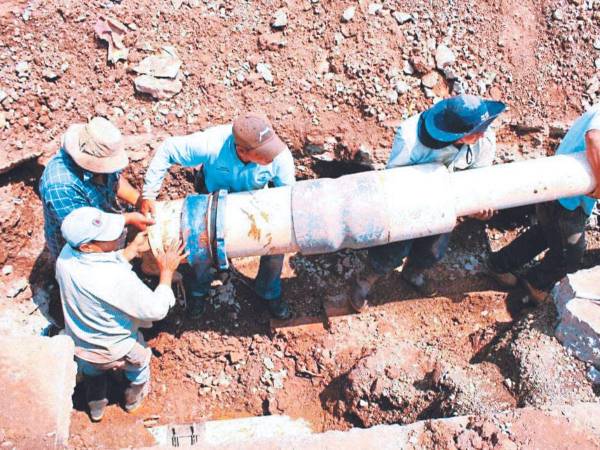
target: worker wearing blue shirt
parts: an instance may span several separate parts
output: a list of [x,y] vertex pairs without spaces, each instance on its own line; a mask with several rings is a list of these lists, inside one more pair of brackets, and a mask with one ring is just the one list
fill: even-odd
[[[516,287],[520,282],[526,289],[531,299],[536,302],[543,301],[548,295],[554,284],[567,274],[578,270],[586,248],[585,235],[585,225],[600,195],[600,188],[586,196],[576,196],[543,203],[536,205],[536,213],[538,224],[530,228],[504,248],[490,256],[488,263],[488,273],[501,284],[507,287]],[[556,154],[567,154],[585,151],[589,163],[596,179],[600,181],[600,104],[596,104],[577,119],[558,147]],[[540,262],[532,266],[519,278],[514,272],[546,250],[548,251]]]
[[[141,205],[141,212],[154,212],[154,204],[165,176],[171,165],[178,164],[187,167],[201,168],[206,192],[213,192],[223,189],[229,192],[240,192],[265,188],[270,182],[276,187],[295,184],[294,162],[290,151],[275,133],[271,124],[267,119],[257,114],[246,114],[235,120],[233,124],[215,126],[187,136],[173,137],[166,140],[157,151],[148,169],[142,194],[143,198]],[[255,283],[255,292],[266,301],[270,311],[276,318],[288,318],[290,314],[289,307],[281,297],[281,275],[284,255],[266,255],[261,257],[260,268]],[[195,279],[192,284],[189,312],[192,317],[197,317],[202,314],[212,279],[212,275],[207,267],[195,267]]]

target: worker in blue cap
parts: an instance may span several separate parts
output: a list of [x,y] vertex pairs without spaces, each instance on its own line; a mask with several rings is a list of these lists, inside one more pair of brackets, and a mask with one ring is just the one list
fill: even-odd
[[[424,112],[413,116],[404,121],[397,129],[387,167],[391,168],[430,163],[440,163],[446,166],[450,172],[492,165],[496,150],[495,131],[488,126],[507,108],[504,103],[469,95],[460,95],[442,100]],[[447,250],[450,233],[382,245],[368,250],[367,273],[355,280],[350,297],[350,305],[359,313],[368,306],[367,296],[375,282],[395,269],[406,259],[402,271],[402,278],[422,295],[431,296],[436,295],[436,289],[426,275],[426,270],[430,268],[442,258]],[[493,211],[485,210],[472,217],[482,220],[487,220],[493,215]]]

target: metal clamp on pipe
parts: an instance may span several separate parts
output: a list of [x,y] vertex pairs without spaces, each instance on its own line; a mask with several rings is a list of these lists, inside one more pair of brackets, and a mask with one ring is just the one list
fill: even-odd
[[225,270],[229,267],[225,245],[225,212],[227,191],[222,190],[211,194],[188,195],[184,201],[181,212],[181,229],[182,237],[186,244],[186,248],[189,252],[188,262],[193,266],[198,265],[210,265],[220,270]]

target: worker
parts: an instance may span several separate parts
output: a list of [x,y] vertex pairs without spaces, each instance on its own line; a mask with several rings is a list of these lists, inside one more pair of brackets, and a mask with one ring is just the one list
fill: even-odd
[[[502,102],[486,100],[470,95],[460,95],[442,100],[424,112],[413,116],[401,123],[397,130],[388,162],[386,168],[391,168],[430,163],[442,163],[450,172],[492,165],[495,156],[496,146],[495,131],[488,126],[504,111],[505,106]],[[403,279],[420,294],[426,296],[434,296],[437,291],[436,287],[427,276],[426,270],[430,268],[442,258],[447,250],[450,233],[446,233],[374,247],[368,250],[368,260],[366,274],[355,279],[350,296],[350,305],[359,313],[368,307],[367,297],[375,282],[389,273],[406,259],[401,273]],[[494,211],[485,210],[473,216],[479,220],[488,220]],[[412,195],[407,192],[398,195]],[[416,191],[420,188],[415,186]]]
[[66,243],[56,262],[56,278],[59,284],[65,321],[65,331],[75,342],[75,359],[84,377],[86,396],[92,421],[100,421],[107,405],[107,370],[122,369],[129,384],[125,391],[125,408],[129,413],[138,408],[149,391],[151,350],[147,346],[138,328],[151,326],[152,322],[164,318],[175,300],[171,285],[174,272],[187,255],[183,254],[183,245],[171,244],[164,251],[158,250],[157,261],[160,272],[159,286],[153,291],[146,286],[132,270],[131,261],[149,248],[146,232],[139,233],[132,242],[125,246],[127,232],[125,216],[107,213],[93,207],[82,207],[73,211],[64,219],[61,228]]
[[[69,127],[63,137],[61,146],[58,152],[48,163],[41,177],[39,188],[44,214],[44,230],[47,245],[53,265],[65,243],[60,231],[60,227],[65,217],[75,209],[85,206],[96,207],[108,212],[121,212],[118,199],[132,206],[139,203],[140,193],[130,185],[121,173],[129,163],[121,133],[111,122],[103,118],[97,117],[84,124],[74,124]],[[138,212],[127,212],[123,214],[125,223],[142,230],[154,222]],[[58,327],[62,328],[62,315],[57,289],[51,285],[50,290],[51,314]]]
[[[487,264],[490,275],[505,287],[511,288],[521,284],[526,290],[530,299],[535,303],[545,300],[553,286],[568,273],[577,271],[586,248],[585,233],[585,225],[600,195],[600,183],[594,191],[586,195],[565,198],[536,205],[537,224],[531,227],[501,250],[491,254]],[[600,180],[600,104],[596,104],[577,119],[561,142],[556,152],[559,155],[585,151],[587,159],[596,180]],[[544,257],[525,272],[521,278],[514,273],[545,250],[549,250]]]
[[[188,167],[201,167],[200,172],[204,187],[197,189],[203,193],[210,193],[225,189],[229,192],[241,192],[265,188],[270,184],[276,187],[292,185],[295,181],[294,162],[290,151],[275,132],[270,122],[260,114],[250,113],[240,116],[231,124],[215,126],[187,136],[173,137],[166,140],[158,149],[147,171],[142,194],[141,212],[154,214],[155,202],[166,174],[173,163]],[[283,319],[291,317],[289,306],[281,297],[281,276],[284,255],[267,255],[261,257],[259,270],[254,285],[255,292],[266,304],[273,317]],[[203,313],[213,275],[211,267],[198,261],[194,266],[195,277],[191,284],[188,306],[188,312],[192,318],[197,318]]]

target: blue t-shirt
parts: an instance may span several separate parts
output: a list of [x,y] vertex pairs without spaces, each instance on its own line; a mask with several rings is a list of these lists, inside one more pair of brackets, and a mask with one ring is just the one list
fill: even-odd
[[[577,119],[563,139],[556,152],[557,155],[562,154],[568,154],[585,151],[586,149],[585,137],[587,132],[591,130],[600,130],[600,103],[592,107],[578,119]],[[568,210],[572,211],[581,206],[586,213],[590,216],[597,199],[582,195],[579,196],[564,198],[558,200],[561,205]]]

